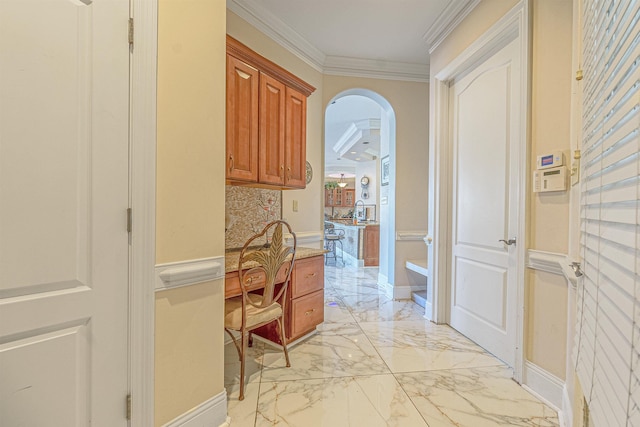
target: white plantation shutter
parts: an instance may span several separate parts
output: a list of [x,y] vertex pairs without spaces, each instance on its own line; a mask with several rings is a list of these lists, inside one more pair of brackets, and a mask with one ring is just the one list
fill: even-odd
[[640,0],[584,0],[582,21],[583,45],[583,97],[581,211],[581,246],[584,276],[578,291],[576,345],[574,352],[576,368],[594,423],[598,427],[640,426],[640,255],[640,134]]

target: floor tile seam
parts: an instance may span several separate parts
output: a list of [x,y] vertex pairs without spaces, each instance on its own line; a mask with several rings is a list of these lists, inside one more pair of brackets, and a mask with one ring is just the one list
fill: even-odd
[[394,379],[409,401],[413,406],[415,410],[425,423],[427,427],[431,426],[430,425],[427,419],[419,409],[416,403],[409,393],[407,389],[405,387],[400,381],[395,373],[392,373]]
[[498,367],[506,367],[506,365],[500,364],[498,363],[496,364],[476,366],[458,367],[454,367],[435,369],[418,370],[408,371],[392,371],[393,375],[414,374],[420,374],[438,372],[449,372],[465,370],[484,369]]
[[312,378],[288,378],[282,379],[264,380],[262,381],[265,385],[275,383],[285,383],[305,381],[320,381],[331,380],[350,379],[367,378],[383,376],[394,376],[394,372],[388,371],[390,372],[378,373],[363,374],[355,375],[357,374],[352,374],[341,376],[314,377]]

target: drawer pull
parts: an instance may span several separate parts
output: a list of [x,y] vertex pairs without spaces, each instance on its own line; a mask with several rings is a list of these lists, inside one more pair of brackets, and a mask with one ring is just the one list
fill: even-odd
[[254,279],[259,279],[259,276],[254,276],[247,278],[245,281],[246,284],[251,285]]
[[316,277],[318,273],[316,272],[315,272],[311,274],[307,274],[306,277],[307,278]]
[[309,310],[305,312],[305,316],[308,316],[312,314],[315,310],[316,309],[313,309]]

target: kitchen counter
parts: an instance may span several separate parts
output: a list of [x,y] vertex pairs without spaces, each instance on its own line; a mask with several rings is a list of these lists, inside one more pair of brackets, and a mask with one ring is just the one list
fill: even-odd
[[[236,272],[238,271],[238,263],[240,254],[240,250],[233,250],[225,254],[225,273]],[[296,250],[296,260],[304,259],[322,255],[326,252],[324,249],[320,249],[304,247],[299,246]],[[251,266],[251,263],[244,264],[249,267]]]
[[325,220],[325,228],[332,226],[336,231],[340,230],[344,233],[344,237],[341,242],[337,247],[338,252],[342,251],[342,258],[344,263],[358,267],[371,266],[378,266],[379,240],[371,241],[370,237],[376,234],[379,236],[379,222],[361,222],[354,225],[351,219],[337,220]]

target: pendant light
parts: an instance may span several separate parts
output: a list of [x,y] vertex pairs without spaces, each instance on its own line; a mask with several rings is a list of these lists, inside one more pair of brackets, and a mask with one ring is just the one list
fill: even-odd
[[341,174],[341,177],[338,183],[338,186],[341,188],[343,188],[347,186],[347,184],[344,180],[344,174]]

